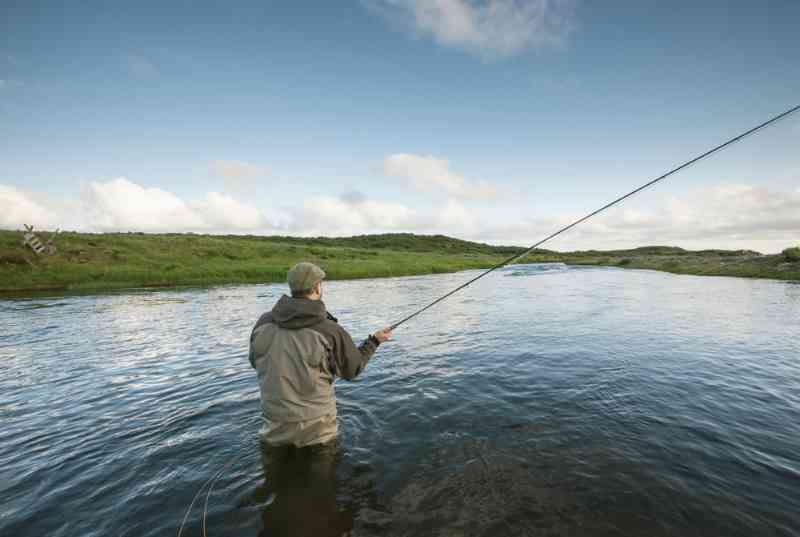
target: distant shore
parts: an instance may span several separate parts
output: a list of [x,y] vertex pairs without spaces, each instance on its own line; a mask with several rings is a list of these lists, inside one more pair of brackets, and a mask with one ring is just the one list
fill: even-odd
[[[56,254],[39,256],[21,245],[22,233],[0,230],[0,294],[21,295],[43,291],[93,291],[146,287],[200,286],[226,284],[283,282],[288,268],[297,261],[308,260],[323,266],[331,280],[418,275],[454,272],[462,270],[488,268],[513,255],[523,252],[525,248],[487,245],[437,235],[389,234],[339,238],[309,238],[266,236],[231,236],[184,234],[111,233],[104,234],[62,233],[55,238]],[[716,250],[689,251],[673,247],[654,246],[627,250],[566,252],[537,250],[517,263],[546,262],[659,270],[671,273],[793,280],[800,281],[800,262],[791,262],[783,255],[762,255],[756,252]]]

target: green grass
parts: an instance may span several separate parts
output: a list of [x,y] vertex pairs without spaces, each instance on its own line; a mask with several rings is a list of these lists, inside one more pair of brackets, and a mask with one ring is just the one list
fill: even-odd
[[[23,293],[41,290],[61,291],[98,290],[139,287],[198,286],[233,283],[282,282],[289,267],[301,260],[313,261],[323,267],[331,280],[453,272],[461,270],[487,268],[525,249],[517,247],[493,246],[445,237],[404,234],[371,235],[342,238],[318,238],[122,233],[103,234],[63,233],[56,239],[57,255],[37,256],[21,245],[21,232],[0,231],[0,293]],[[559,262],[588,265],[602,265],[660,270],[677,273],[719,275],[800,280],[800,263],[789,262],[786,255],[765,256],[749,251],[709,250],[694,252],[672,247],[650,246],[631,250],[560,252],[538,249],[520,262]]]
[[800,246],[798,247],[793,247],[785,249],[782,253],[784,258],[787,262],[800,262]]
[[0,292],[48,290],[95,290],[120,288],[268,282],[285,282],[286,271],[296,262],[305,260],[320,264],[331,279],[348,279],[451,272],[490,266],[522,249],[490,246],[438,236],[424,237],[407,234],[354,237],[340,239],[314,238],[199,235],[191,234],[151,234],[129,233],[97,234],[61,233],[56,240],[57,254],[52,256],[37,256],[21,246],[21,233],[0,230]]
[[625,268],[655,270],[679,274],[725,276],[790,280],[800,280],[800,263],[790,263],[786,254],[765,255],[749,250],[712,250],[690,251],[675,247],[657,246],[650,246],[627,250],[605,251],[583,251],[545,255],[540,254],[527,257],[524,262],[545,262],[559,261],[569,264],[614,266]]

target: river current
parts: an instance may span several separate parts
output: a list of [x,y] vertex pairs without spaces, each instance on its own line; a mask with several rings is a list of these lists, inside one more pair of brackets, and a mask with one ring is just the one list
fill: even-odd
[[[800,536],[800,285],[786,282],[674,275],[649,271],[520,264],[497,271],[398,329],[394,340],[381,346],[357,382],[336,382],[341,432],[334,505],[345,526],[329,525],[331,536],[350,530],[353,535]],[[192,502],[182,535],[203,535],[204,512],[207,535],[271,535],[268,520],[278,501],[268,493],[259,442],[259,392],[247,355],[248,335],[257,317],[286,292],[284,285],[241,285],[206,289],[136,290],[104,295],[47,297],[0,301],[0,536],[175,536]],[[357,341],[455,287],[476,273],[453,274],[325,283],[325,303]],[[296,526],[320,517],[322,510],[310,500]]]

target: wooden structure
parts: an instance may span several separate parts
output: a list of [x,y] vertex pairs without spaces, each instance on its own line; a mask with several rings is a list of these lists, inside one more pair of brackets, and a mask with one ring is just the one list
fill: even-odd
[[51,233],[49,239],[43,244],[41,240],[34,232],[34,226],[24,225],[26,230],[23,235],[24,239],[22,245],[30,247],[37,255],[48,254],[52,255],[56,253],[56,248],[53,242],[60,229],[58,229],[53,233]]

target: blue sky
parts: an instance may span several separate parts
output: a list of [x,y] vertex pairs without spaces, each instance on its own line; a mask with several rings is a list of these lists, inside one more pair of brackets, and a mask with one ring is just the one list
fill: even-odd
[[[123,230],[342,235],[394,231],[438,233],[491,242],[525,244],[706,149],[800,102],[800,2],[751,2],[366,0],[359,2],[177,2],[96,3],[24,2],[0,5],[0,227],[15,229],[23,223],[92,231]],[[556,248],[619,247],[649,244],[777,250],[800,239],[800,114],[695,167],[551,245]]]

